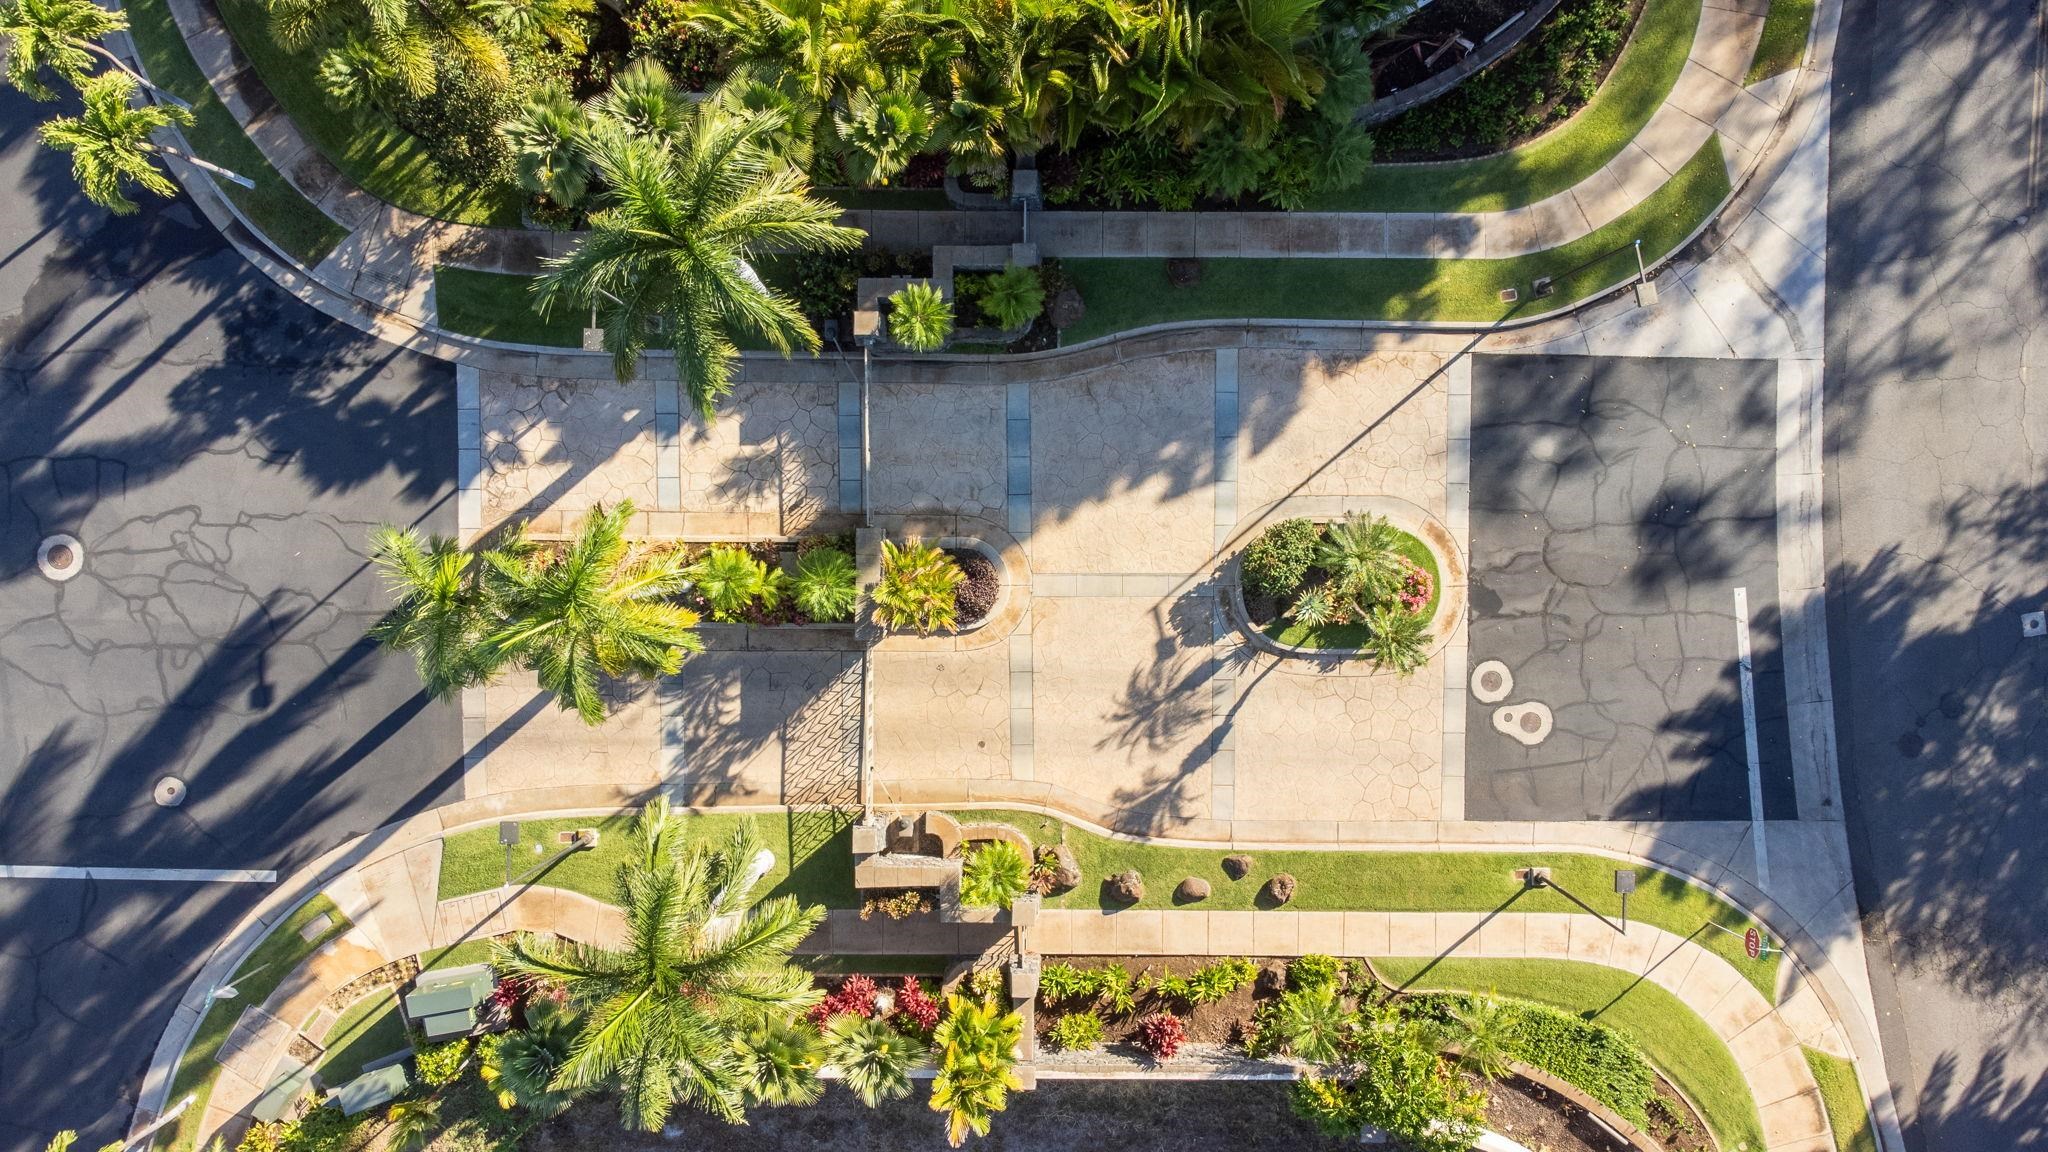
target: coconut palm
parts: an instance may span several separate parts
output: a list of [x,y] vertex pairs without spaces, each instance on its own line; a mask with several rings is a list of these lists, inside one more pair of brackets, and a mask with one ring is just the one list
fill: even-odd
[[545,196],[558,205],[573,207],[582,200],[588,189],[591,167],[584,150],[584,139],[589,127],[588,116],[561,82],[552,80],[539,86],[501,130],[514,150],[516,178],[526,191]]
[[32,98],[45,101],[55,98],[56,92],[41,80],[44,68],[82,89],[92,74],[95,57],[109,64],[168,103],[190,111],[188,102],[150,83],[99,42],[110,33],[128,28],[128,20],[124,12],[104,8],[90,0],[0,0],[0,38],[7,46],[7,81]]
[[798,558],[794,584],[794,599],[798,608],[814,621],[831,622],[850,620],[859,599],[858,573],[852,558],[839,548],[819,547],[804,553]]
[[1005,1110],[1008,1092],[1022,1086],[1015,1071],[1016,1049],[1022,1034],[1022,1017],[1015,1011],[1006,1012],[991,1004],[953,994],[946,997],[946,1014],[932,1036],[939,1063],[930,1098],[931,1109],[948,1114],[948,1141],[954,1147],[960,1147],[969,1133],[986,1136],[994,1114]]
[[888,297],[889,308],[888,333],[896,342],[913,351],[928,352],[941,348],[951,333],[953,326],[952,306],[937,289],[927,281],[918,281],[906,285]]
[[502,1108],[522,1108],[544,1118],[560,1114],[570,1106],[578,1092],[552,1088],[553,1081],[569,1057],[579,1022],[576,1016],[551,998],[535,997],[525,1007],[526,1029],[498,1034],[483,1045],[480,1077],[486,1086],[495,1089]]
[[397,603],[368,631],[371,638],[391,648],[412,651],[422,683],[433,698],[444,699],[465,688],[485,681],[497,666],[485,658],[480,646],[486,623],[482,591],[471,570],[472,556],[451,539],[439,535],[423,538],[417,530],[385,525],[372,534],[371,561],[382,570]]
[[543,315],[557,307],[596,308],[620,379],[630,379],[656,323],[676,357],[678,374],[695,408],[708,418],[729,388],[739,338],[756,337],[787,354],[797,348],[816,350],[819,341],[794,300],[766,286],[747,263],[751,255],[769,248],[787,252],[847,250],[858,245],[862,233],[833,223],[841,210],[810,195],[802,174],[775,165],[756,141],[777,127],[773,116],[744,121],[701,107],[678,142],[664,149],[619,132],[599,132],[592,141],[591,156],[609,188],[608,207],[591,218],[592,231],[568,257],[551,260],[538,288]]
[[1433,642],[1433,635],[1427,631],[1427,622],[1418,614],[1404,610],[1398,604],[1382,603],[1370,609],[1365,618],[1373,660],[1382,668],[1407,676],[1428,663],[1428,646]]
[[1333,983],[1289,990],[1275,1002],[1265,1026],[1272,1029],[1278,1046],[1304,1061],[1319,1065],[1337,1062],[1352,1028],[1352,1015],[1343,1007]]
[[271,35],[286,51],[297,51],[336,36],[355,33],[373,43],[388,63],[401,88],[413,96],[429,95],[437,89],[440,61],[452,57],[488,84],[501,85],[511,80],[510,57],[477,11],[459,0],[264,0]]
[[822,1061],[823,1041],[807,1020],[763,1016],[734,1037],[734,1047],[747,1100],[773,1106],[815,1103],[824,1088],[817,1074]]
[[886,1019],[862,1017],[853,1013],[840,1013],[826,1023],[826,1062],[839,1072],[841,1080],[869,1108],[908,1095],[912,1088],[911,1071],[929,1059],[929,1050],[923,1042],[899,1032]]
[[634,510],[630,500],[611,507],[593,507],[579,536],[558,556],[536,549],[488,552],[490,591],[500,623],[483,638],[480,657],[493,668],[513,660],[534,671],[541,686],[555,695],[561,708],[578,712],[588,725],[601,723],[606,711],[599,689],[600,676],[655,676],[675,673],[685,655],[703,648],[694,629],[699,616],[669,599],[688,584],[683,565],[674,550],[636,553],[625,540],[625,527]]
[[499,970],[559,982],[586,1020],[551,1087],[569,1091],[613,1083],[619,1089],[623,1121],[629,1128],[657,1131],[680,1100],[732,1123],[742,1121],[750,1079],[733,1038],[765,1017],[791,1020],[820,999],[807,971],[788,962],[791,951],[823,918],[822,908],[804,908],[788,895],[754,903],[762,869],[752,821],[742,821],[722,844],[683,843],[682,828],[664,797],[647,803],[635,820],[630,857],[618,870],[612,898],[625,917],[624,943],[614,948],[525,933],[495,950]]
[[1331,574],[1338,591],[1362,608],[1396,596],[1407,574],[1407,562],[1399,550],[1401,534],[1386,518],[1368,513],[1357,513],[1328,526],[1315,562]]
[[1505,1004],[1493,996],[1468,998],[1450,1008],[1453,1025],[1453,1038],[1458,1046],[1458,1058],[1468,1069],[1486,1079],[1497,1080],[1504,1078],[1512,1068],[1512,1030],[1516,1014]]
[[962,867],[960,901],[967,906],[1007,908],[1028,890],[1030,865],[1019,848],[1007,841],[993,840],[979,847],[968,855]]

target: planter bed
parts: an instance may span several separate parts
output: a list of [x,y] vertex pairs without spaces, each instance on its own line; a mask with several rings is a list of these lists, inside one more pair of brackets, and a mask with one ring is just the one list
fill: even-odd
[[[1300,593],[1328,581],[1329,573],[1318,567],[1312,567],[1293,595],[1284,599],[1254,595],[1246,590],[1245,603],[1248,619],[1277,644],[1316,649],[1363,650],[1369,649],[1369,636],[1363,623],[1343,622],[1310,629],[1298,624],[1286,615]],[[1429,546],[1412,533],[1402,530],[1399,551],[1428,577],[1430,592],[1419,612],[1426,619],[1434,619],[1442,594],[1441,566]]]

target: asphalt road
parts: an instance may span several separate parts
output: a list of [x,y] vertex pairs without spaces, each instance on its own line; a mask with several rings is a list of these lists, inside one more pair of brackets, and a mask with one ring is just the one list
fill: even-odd
[[[48,111],[7,91],[0,102],[0,524],[0,863],[293,870],[340,841],[440,800],[460,774],[459,723],[449,707],[425,700],[409,665],[361,640],[386,598],[363,555],[367,531],[385,519],[453,530],[454,406],[449,366],[396,352],[298,304],[245,264],[187,201],[151,204],[135,217],[115,218],[79,197],[61,158],[38,147],[30,127]],[[0,881],[0,1150],[38,1148],[57,1128],[80,1128],[86,1148],[118,1134],[171,1006],[221,935],[264,894],[258,886],[58,880]],[[84,542],[84,571],[60,587],[36,571],[36,546],[47,533],[69,533]],[[186,781],[190,797],[176,810],[154,804],[151,785],[167,774]]]
[[2048,1145],[2048,857],[2042,829],[2048,828],[2048,640],[2021,640],[2020,611],[2048,607],[2048,399],[2043,389],[2042,170],[2034,157],[2041,39],[2035,0],[1847,0],[1835,61],[1828,255],[1827,392],[1830,633],[1850,839],[1889,1067],[1911,1147],[1925,1152],[2024,1149]]
[[[1768,817],[1794,817],[1776,593],[1775,361],[1484,356],[1474,358],[1471,496],[1471,665],[1499,659],[1515,678],[1512,693],[1494,705],[1466,695],[1468,819],[1746,820],[1750,814],[1744,717],[1737,673],[1736,587],[1746,590],[1753,659],[1760,770]],[[1496,711],[1529,700],[1549,705],[1556,727],[1542,743],[1528,748],[1493,727]]]

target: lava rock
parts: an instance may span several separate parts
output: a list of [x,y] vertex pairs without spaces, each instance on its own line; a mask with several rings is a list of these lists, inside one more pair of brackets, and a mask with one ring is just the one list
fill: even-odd
[[1056,891],[1065,891],[1073,889],[1081,883],[1083,876],[1077,857],[1072,848],[1063,843],[1052,847],[1052,855],[1054,863],[1053,884]]
[[1176,889],[1174,896],[1176,903],[1192,903],[1206,900],[1211,894],[1211,886],[1206,880],[1191,876],[1183,880]]
[[1245,854],[1232,854],[1224,857],[1221,864],[1224,871],[1232,880],[1241,880],[1252,871],[1254,864],[1253,858]]
[[1127,870],[1118,874],[1107,881],[1108,890],[1111,897],[1120,903],[1135,904],[1143,900],[1145,893],[1145,886],[1141,874],[1135,870]]
[[1262,966],[1256,978],[1255,988],[1258,993],[1268,996],[1276,996],[1286,991],[1288,984],[1286,963],[1278,961],[1269,961]]
[[1064,330],[1078,324],[1085,315],[1084,301],[1079,291],[1071,287],[1061,289],[1054,297],[1047,311],[1048,319],[1054,328]]
[[1298,887],[1297,881],[1291,874],[1279,873],[1272,877],[1262,889],[1262,895],[1267,902],[1277,905],[1284,905],[1292,900]]

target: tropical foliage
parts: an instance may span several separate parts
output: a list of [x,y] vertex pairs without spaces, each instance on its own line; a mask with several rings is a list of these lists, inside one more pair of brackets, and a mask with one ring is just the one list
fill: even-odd
[[955,628],[957,619],[956,591],[966,578],[956,561],[936,545],[914,540],[901,544],[884,539],[881,576],[873,595],[876,614],[887,628],[916,630],[920,635]]
[[746,1103],[806,1090],[795,1082],[815,1067],[809,1039],[783,1030],[819,998],[806,971],[789,963],[790,952],[823,918],[823,909],[801,907],[787,895],[755,903],[760,847],[751,822],[741,822],[722,844],[683,843],[681,825],[664,797],[647,803],[635,821],[632,857],[618,869],[612,898],[626,919],[623,944],[613,947],[524,934],[495,951],[499,970],[559,984],[586,1020],[550,1087],[569,1092],[608,1084],[618,1091],[623,1120],[629,1128],[657,1131],[679,1102],[734,1123],[743,1119]]
[[139,207],[127,194],[131,187],[159,197],[175,196],[176,186],[154,159],[158,154],[185,156],[176,150],[153,143],[150,136],[167,126],[191,124],[192,114],[176,106],[132,106],[137,83],[124,72],[108,72],[87,80],[81,92],[84,106],[79,116],[54,118],[39,127],[39,135],[51,148],[70,154],[73,174],[87,197],[118,215],[132,214]]
[[1422,542],[1376,514],[1356,513],[1323,527],[1301,517],[1274,523],[1247,545],[1239,559],[1239,574],[1255,617],[1276,610],[1294,625],[1279,634],[1284,641],[1318,647],[1365,648],[1380,667],[1406,677],[1427,663],[1434,638],[1428,627],[1437,594],[1435,559]]
[[963,861],[960,892],[960,901],[967,906],[1007,908],[1028,891],[1030,865],[1021,850],[1007,840],[990,840],[972,849]]
[[581,1021],[551,997],[534,997],[525,1007],[526,1029],[495,1034],[480,1044],[482,1056],[480,1076],[485,1085],[495,1089],[501,1107],[525,1109],[546,1118],[566,1110],[579,1092],[554,1088],[555,1079],[567,1061]]
[[987,1136],[994,1115],[1006,1109],[1008,1093],[1022,1086],[1015,1069],[1017,1048],[1022,1038],[1022,1015],[987,1002],[954,994],[947,997],[944,1016],[932,1038],[938,1061],[929,1107],[947,1115],[949,1144],[958,1148],[970,1134]]
[[857,570],[853,559],[840,549],[832,547],[819,547],[803,553],[798,557],[793,594],[797,607],[814,621],[837,622],[851,619],[859,598]]
[[1394,1007],[1361,1026],[1339,1074],[1317,1074],[1295,1082],[1292,1099],[1296,1112],[1333,1137],[1355,1138],[1368,1127],[1384,1130],[1412,1152],[1466,1152],[1480,1133],[1486,1095],[1468,1083],[1438,1055],[1435,1029]]
[[889,334],[896,342],[913,351],[928,352],[942,347],[952,331],[954,324],[952,306],[929,281],[917,281],[905,286],[888,297],[889,310],[888,321]]
[[685,570],[685,575],[708,605],[713,621],[728,622],[736,620],[757,601],[771,609],[780,602],[783,583],[779,570],[772,573],[767,563],[756,558],[740,545],[711,545],[702,556]]
[[911,1072],[930,1057],[926,1044],[899,1031],[883,1018],[844,1013],[830,1017],[825,1027],[826,1062],[839,1072],[841,1081],[869,1108],[908,1095],[912,1088]]

